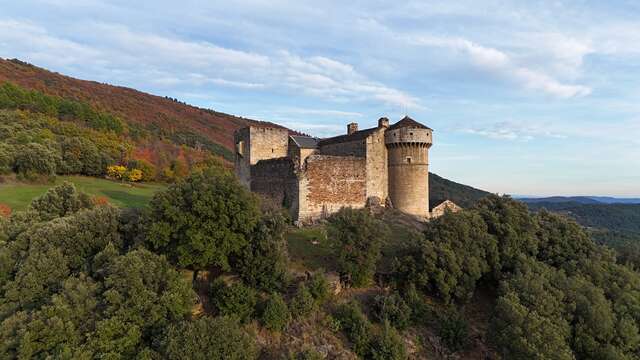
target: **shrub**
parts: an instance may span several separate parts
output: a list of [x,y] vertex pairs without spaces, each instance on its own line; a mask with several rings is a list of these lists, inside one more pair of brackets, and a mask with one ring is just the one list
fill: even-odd
[[132,169],[128,171],[127,171],[125,175],[126,179],[131,182],[137,182],[142,180],[143,178],[143,174],[141,170],[139,169]]
[[370,358],[374,360],[402,360],[407,359],[407,352],[403,340],[398,333],[396,329],[392,327],[388,321],[384,321],[384,323],[380,333],[375,335],[370,346]]
[[323,270],[318,270],[312,274],[311,278],[307,282],[307,284],[309,291],[315,300],[318,305],[322,304],[329,298],[331,294],[328,281]]
[[66,181],[64,183],[55,187],[51,188],[44,194],[31,201],[30,209],[35,211],[42,220],[48,220],[69,215],[82,209],[91,208],[95,205],[90,197],[84,193],[77,191],[74,184]]
[[381,295],[375,297],[373,305],[373,314],[375,319],[379,322],[387,321],[400,330],[406,329],[409,325],[412,317],[412,313],[411,309],[407,304],[402,297],[395,293],[387,296]]
[[257,300],[256,291],[240,282],[237,282],[227,287],[222,280],[218,279],[214,283],[211,290],[212,292],[211,297],[215,306],[221,315],[237,316],[242,322],[246,322],[250,319],[254,312]]
[[460,312],[454,310],[450,310],[440,317],[437,332],[442,341],[448,349],[454,352],[457,351],[462,350],[468,345],[469,337],[468,339],[469,326],[467,321]]
[[343,208],[329,218],[328,231],[328,236],[331,241],[337,258],[341,273],[346,274],[354,286],[363,286],[372,282],[377,262],[381,255],[381,248],[383,240],[387,237],[388,229],[386,225],[373,217],[365,210],[356,210],[349,208]]
[[125,166],[119,165],[113,165],[107,167],[107,175],[112,178],[115,179],[121,180],[123,179],[125,175],[127,170]]
[[291,302],[290,309],[291,307],[291,313],[295,316],[305,316],[315,310],[316,306],[316,302],[313,296],[309,290],[303,282],[299,286],[295,295]]
[[276,213],[264,215],[250,235],[249,240],[249,244],[244,250],[234,267],[244,281],[254,287],[267,291],[276,291],[281,289],[286,286],[288,262],[287,247],[286,241],[284,237],[284,232],[286,224],[284,217]]
[[4,143],[0,143],[0,175],[6,174],[10,173],[13,169],[15,161],[15,150],[13,146]]
[[298,360],[322,360],[325,358],[322,354],[315,350],[311,349],[307,349],[305,350],[300,352],[295,359]]
[[366,316],[362,311],[359,304],[355,301],[339,306],[336,311],[336,318],[340,321],[341,327],[349,340],[353,345],[353,349],[358,355],[363,356],[368,353],[371,336],[372,326]]
[[281,331],[285,329],[291,319],[291,315],[286,303],[281,295],[275,292],[267,301],[263,310],[261,319],[264,326],[268,329],[274,331]]
[[249,238],[259,219],[259,211],[256,198],[243,186],[238,181],[234,175],[225,170],[211,168],[201,172],[197,172],[171,186],[166,191],[156,193],[151,202],[146,232],[148,242],[152,248],[167,255],[174,262],[183,267],[190,267],[197,270],[210,266],[217,266],[225,270],[230,270],[230,256],[240,255],[249,243]]
[[202,360],[241,360],[257,358],[257,348],[252,338],[246,334],[235,320],[227,317],[212,318],[207,316],[193,321],[184,321],[178,324],[170,326],[162,344],[162,352],[165,358],[172,360],[185,360],[189,359]]
[[16,155],[15,162],[15,169],[18,174],[29,180],[34,180],[41,176],[51,177],[56,175],[56,166],[60,161],[60,155],[56,152],[43,145],[35,143],[30,143],[21,147]]

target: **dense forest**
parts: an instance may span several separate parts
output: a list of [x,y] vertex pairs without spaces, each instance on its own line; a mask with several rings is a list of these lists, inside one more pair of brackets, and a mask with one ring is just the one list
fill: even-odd
[[[339,358],[391,359],[446,357],[456,353],[473,358],[498,357],[509,359],[632,359],[640,356],[640,274],[616,259],[615,253],[593,242],[579,224],[544,210],[531,214],[526,205],[508,198],[489,195],[471,208],[444,216],[407,232],[399,233],[387,217],[364,210],[343,209],[328,219],[320,228],[325,235],[317,240],[331,252],[333,266],[346,290],[336,293],[326,272],[319,270],[302,275],[293,267],[286,237],[289,221],[279,210],[263,208],[259,199],[244,189],[227,169],[217,166],[195,171],[156,195],[147,209],[121,210],[92,201],[68,183],[55,188],[33,202],[27,211],[14,213],[0,224],[0,358],[95,358],[306,359]],[[480,320],[470,316],[469,309],[486,309]],[[380,265],[390,259],[393,266],[382,269]]]
[[561,202],[539,202],[527,203],[528,207],[533,211],[544,209],[562,214],[574,219],[580,224],[584,226],[595,241],[608,246],[616,250],[622,260],[628,262],[633,266],[640,269],[640,204],[625,204],[581,203],[571,201]]

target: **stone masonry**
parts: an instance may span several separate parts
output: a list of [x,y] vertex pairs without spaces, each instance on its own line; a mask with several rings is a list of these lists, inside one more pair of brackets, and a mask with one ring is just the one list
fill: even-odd
[[303,224],[326,217],[343,207],[364,208],[368,203],[394,207],[405,213],[422,218],[429,218],[428,151],[432,144],[432,129],[406,117],[391,126],[387,118],[379,119],[377,127],[358,131],[358,124],[352,123],[347,125],[347,134],[330,138],[321,139],[305,136],[291,135],[287,129],[273,125],[252,125],[239,130],[235,134],[236,153],[235,168],[240,181],[253,191],[289,209],[293,218]]

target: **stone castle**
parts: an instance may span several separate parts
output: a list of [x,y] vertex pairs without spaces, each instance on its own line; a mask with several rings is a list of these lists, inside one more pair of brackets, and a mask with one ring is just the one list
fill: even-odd
[[240,181],[253,191],[289,209],[293,219],[301,223],[306,223],[328,216],[343,207],[363,208],[368,205],[391,206],[405,213],[422,218],[429,218],[429,150],[432,144],[432,129],[408,117],[404,118],[391,126],[387,118],[379,118],[377,127],[358,131],[358,123],[348,123],[346,135],[322,139],[291,134],[289,130],[272,124],[257,124],[240,129],[235,134],[236,153],[235,169]]

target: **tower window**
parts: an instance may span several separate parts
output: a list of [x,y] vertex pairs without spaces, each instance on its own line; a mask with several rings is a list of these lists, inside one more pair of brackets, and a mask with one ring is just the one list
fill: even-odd
[[271,149],[272,153],[274,153],[274,149],[273,148]]
[[413,132],[410,132],[410,135],[413,136]]
[[412,157],[408,156],[407,158],[406,156],[406,162],[408,163],[412,163]]

